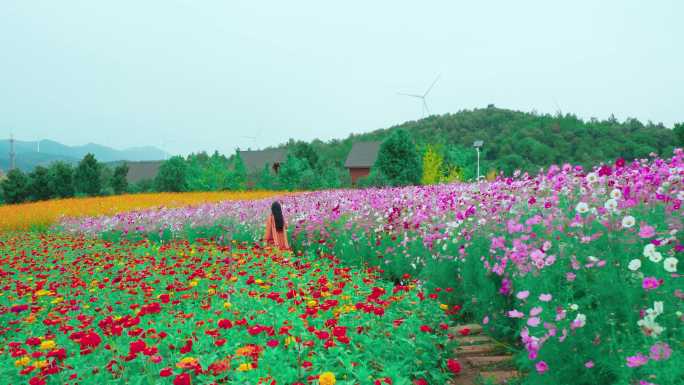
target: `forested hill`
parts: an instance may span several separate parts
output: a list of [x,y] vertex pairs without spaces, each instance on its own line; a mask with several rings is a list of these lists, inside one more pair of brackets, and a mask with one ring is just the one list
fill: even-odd
[[441,145],[451,150],[460,149],[467,154],[475,154],[471,146],[475,140],[484,140],[483,160],[487,169],[502,170],[509,173],[516,169],[536,171],[541,167],[568,162],[575,164],[591,165],[621,157],[630,159],[647,156],[652,152],[668,156],[677,144],[673,130],[660,124],[643,123],[635,119],[620,122],[615,119],[585,121],[571,114],[543,115],[491,107],[461,111],[457,113],[431,116],[417,121],[411,121],[395,126],[328,142],[316,140],[312,144],[322,158],[332,161],[338,165],[342,164],[353,142],[371,140],[382,140],[395,129],[402,128],[410,132],[419,148],[429,144]]

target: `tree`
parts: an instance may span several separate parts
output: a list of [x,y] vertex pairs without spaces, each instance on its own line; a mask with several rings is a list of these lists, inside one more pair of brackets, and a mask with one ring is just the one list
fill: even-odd
[[674,127],[674,133],[676,137],[677,141],[676,145],[680,147],[684,147],[684,122],[673,125],[675,126]]
[[442,155],[438,153],[432,145],[428,145],[423,156],[423,174],[420,182],[424,185],[429,185],[438,183],[442,180],[443,159]]
[[8,172],[7,177],[1,184],[4,201],[9,204],[16,203],[20,203],[26,200],[29,196],[29,179],[20,169],[13,169]]
[[280,186],[284,189],[292,191],[300,187],[302,175],[308,167],[307,163],[296,157],[292,153],[288,153],[286,160],[279,169],[278,180]]
[[48,170],[49,181],[48,182],[49,187],[52,192],[54,197],[59,198],[66,198],[74,196],[74,187],[73,176],[74,172],[73,168],[70,164],[60,161],[50,163]]
[[259,176],[256,184],[256,188],[262,190],[273,190],[277,188],[276,183],[276,179],[273,175],[271,169],[271,165],[267,163],[262,170],[261,174]]
[[30,198],[37,201],[50,199],[53,195],[53,194],[50,188],[49,179],[49,174],[48,169],[42,166],[38,166],[29,174],[29,178],[28,189]]
[[184,159],[180,156],[174,156],[162,163],[155,179],[155,186],[157,191],[180,192],[187,190],[187,166]]
[[313,146],[311,144],[301,141],[297,141],[294,145],[291,151],[294,155],[298,159],[306,161],[311,169],[313,170],[317,169],[319,161],[319,157]]
[[231,190],[245,191],[247,185],[247,169],[244,162],[241,157],[239,151],[236,151],[234,158],[234,166],[233,171],[231,174]]
[[385,176],[391,185],[402,185],[419,184],[422,173],[421,161],[415,145],[409,134],[404,130],[400,129],[395,131],[381,144],[376,162],[374,166]]
[[129,171],[129,167],[125,162],[115,168],[113,175],[111,179],[111,186],[116,194],[121,194],[127,191],[128,187],[127,175]]
[[89,153],[84,156],[84,157],[79,163],[74,172],[74,185],[76,192],[91,196],[100,194],[102,188],[101,171],[101,166],[98,162],[93,154]]

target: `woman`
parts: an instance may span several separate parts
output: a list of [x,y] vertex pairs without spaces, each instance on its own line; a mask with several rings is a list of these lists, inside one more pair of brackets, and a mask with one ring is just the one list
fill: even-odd
[[290,248],[287,237],[287,226],[285,222],[280,203],[276,201],[271,204],[271,213],[268,218],[266,223],[265,238],[264,236],[265,241],[277,247],[282,250],[289,250]]

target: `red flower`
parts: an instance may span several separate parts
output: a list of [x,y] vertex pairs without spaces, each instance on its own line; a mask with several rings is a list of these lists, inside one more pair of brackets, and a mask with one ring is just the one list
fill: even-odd
[[414,385],[428,385],[428,383],[425,379],[421,378],[419,379],[415,379],[413,382]]
[[457,374],[461,372],[461,367],[460,363],[456,360],[452,359],[448,359],[447,364],[448,369],[449,369],[452,373]]
[[427,332],[432,332],[432,328],[431,328],[427,325],[421,325],[420,328],[421,331],[424,332],[429,333]]
[[37,377],[33,377],[29,380],[29,384],[32,385],[45,385],[46,383],[45,379],[41,377],[39,377],[35,376]]
[[274,348],[274,347],[278,346],[279,343],[278,340],[272,339],[267,342],[267,346]]
[[468,328],[464,328],[460,330],[459,329],[459,334],[463,335],[461,336],[466,336],[470,334],[470,329]]
[[35,337],[31,337],[26,340],[26,344],[30,346],[36,346],[40,344],[41,342],[39,338]]
[[189,374],[187,373],[181,373],[174,378],[173,385],[190,385],[191,383],[191,378]]
[[219,328],[227,329],[232,328],[233,325],[231,321],[227,319],[222,319],[218,321],[218,324]]

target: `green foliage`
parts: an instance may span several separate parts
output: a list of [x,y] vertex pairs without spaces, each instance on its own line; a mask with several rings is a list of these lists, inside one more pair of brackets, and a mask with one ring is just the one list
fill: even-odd
[[127,176],[129,169],[128,164],[123,163],[116,167],[113,174],[111,181],[111,186],[115,194],[121,194],[127,191],[128,187]]
[[51,198],[53,194],[52,190],[50,188],[49,179],[49,174],[48,169],[42,166],[37,166],[29,175],[29,183],[28,187],[30,199],[38,201],[41,200],[46,200]]
[[230,190],[244,191],[247,187],[247,169],[244,162],[241,157],[239,152],[237,150],[233,158],[233,170],[231,174],[229,185]]
[[180,192],[187,191],[188,188],[187,183],[187,166],[183,158],[179,156],[174,156],[167,160],[161,165],[158,173],[155,179],[155,187],[157,191],[170,192]]
[[49,183],[49,188],[52,192],[54,197],[59,198],[66,198],[74,196],[74,184],[73,180],[74,172],[73,167],[67,163],[58,161],[51,164],[48,169],[49,178],[48,185]]
[[673,130],[676,138],[676,140],[677,146],[682,147],[684,147],[684,122],[673,125],[675,126]]
[[271,164],[266,163],[260,174],[256,183],[256,188],[263,190],[272,190],[276,189],[276,179],[273,174]]
[[98,162],[93,154],[89,153],[84,156],[84,157],[79,163],[74,173],[74,183],[75,191],[83,194],[92,196],[100,194],[102,188],[101,171],[101,166]]
[[4,202],[10,204],[17,203],[21,203],[29,197],[29,179],[20,169],[13,169],[8,172],[6,179],[3,180],[1,184]]
[[373,167],[370,172],[370,174],[366,177],[359,179],[358,183],[358,187],[362,188],[375,187],[382,187],[389,186],[391,183],[389,179],[380,171],[379,171],[377,167]]
[[228,160],[225,156],[215,152],[210,156],[204,152],[189,155],[185,163],[187,167],[186,175],[187,185],[187,190],[192,191],[219,191],[230,187],[232,177],[228,167]]
[[153,192],[155,188],[155,184],[153,179],[143,179],[129,186],[128,192],[135,193],[140,193]]
[[421,184],[427,185],[439,183],[442,179],[443,165],[443,157],[435,149],[432,145],[428,145],[423,156],[423,174],[421,180]]
[[304,173],[308,168],[308,164],[295,156],[291,153],[288,153],[286,160],[280,167],[278,175],[278,180],[279,184],[283,189],[291,191],[295,190],[300,187]]
[[302,141],[298,141],[291,146],[290,150],[296,158],[306,161],[308,164],[310,169],[314,170],[317,169],[319,161],[319,157],[316,151],[312,145],[308,143]]
[[373,168],[377,168],[387,179],[391,185],[399,186],[404,185],[419,184],[422,172],[421,161],[415,145],[407,131],[403,130],[396,130],[381,144],[376,162]]

